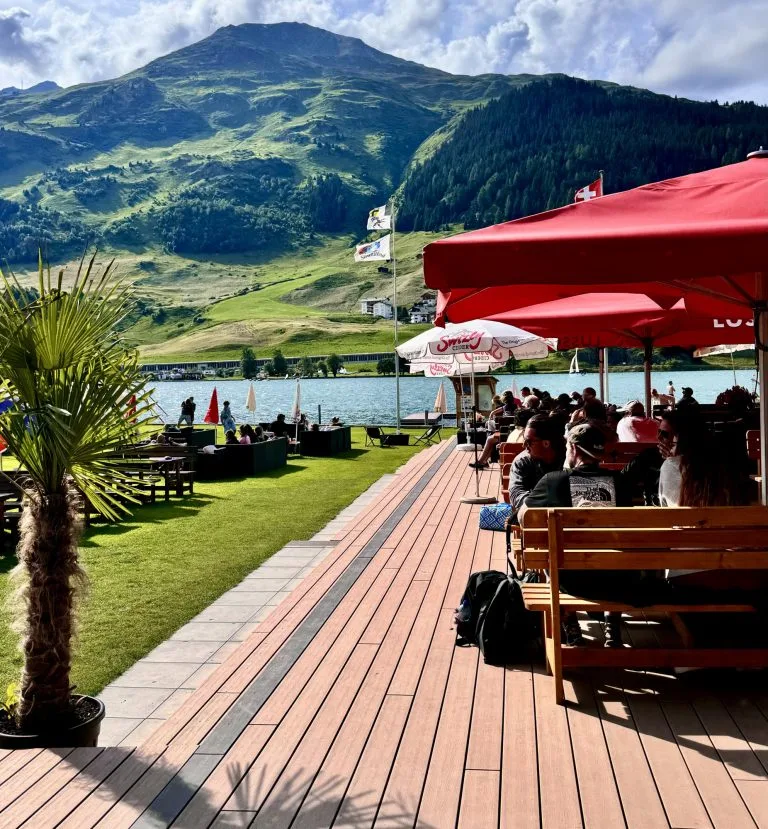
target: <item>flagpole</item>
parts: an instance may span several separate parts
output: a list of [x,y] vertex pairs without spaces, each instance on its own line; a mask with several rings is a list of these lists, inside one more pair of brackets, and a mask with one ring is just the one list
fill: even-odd
[[395,348],[394,355],[395,371],[396,393],[396,433],[400,434],[401,421],[400,418],[400,396],[399,373],[399,356],[397,352],[398,340],[398,319],[397,296],[396,271],[395,230],[395,211],[393,202],[391,217],[391,251],[393,267],[393,300],[394,322],[394,344]]
[[[603,350],[601,385],[603,386],[603,402],[607,404],[610,393],[609,386],[609,351],[606,346]],[[600,191],[601,196],[605,195],[604,180],[604,171],[599,169]]]

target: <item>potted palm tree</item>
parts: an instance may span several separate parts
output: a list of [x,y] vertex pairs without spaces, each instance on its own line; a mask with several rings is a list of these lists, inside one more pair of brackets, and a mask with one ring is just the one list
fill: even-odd
[[94,258],[82,262],[72,285],[65,285],[62,271],[55,280],[39,260],[39,286],[36,294],[22,289],[13,275],[4,275],[0,303],[0,423],[0,434],[24,472],[15,481],[24,491],[17,565],[13,575],[18,584],[16,610],[24,662],[17,701],[8,701],[0,713],[0,747],[95,745],[104,709],[100,701],[74,694],[70,678],[77,601],[86,579],[78,560],[78,542],[81,530],[77,499],[86,498],[107,518],[116,519],[137,496],[136,488],[120,471],[119,452],[152,417],[151,402],[134,353],[125,348],[117,329],[131,306],[131,291],[114,275],[113,262],[99,270]]

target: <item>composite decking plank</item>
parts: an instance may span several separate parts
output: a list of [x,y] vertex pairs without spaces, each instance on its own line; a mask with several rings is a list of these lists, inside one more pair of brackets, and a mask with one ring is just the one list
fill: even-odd
[[535,669],[533,674],[539,774],[539,787],[541,822],[543,829],[581,829],[583,824],[566,711],[565,707],[555,703],[551,686],[552,678],[543,674],[543,669]]
[[458,823],[458,829],[496,829],[499,824],[499,771],[469,769],[465,772]]
[[628,692],[627,701],[647,758],[669,822],[673,829],[707,829],[712,825],[702,800],[668,723],[656,699],[648,695]]
[[[386,784],[391,770],[392,758],[395,754],[410,710],[411,700],[408,696],[386,696],[381,707],[369,739],[341,803],[336,818],[332,824],[335,829],[371,829],[381,803],[396,822],[405,811],[396,800],[384,801]],[[327,824],[304,819],[302,824],[308,829],[316,829]]]
[[745,695],[737,693],[733,693],[724,696],[724,702],[729,713],[748,742],[752,750],[764,769],[768,770],[768,721],[751,699]]
[[258,812],[258,825],[267,829],[289,829],[311,785],[324,757],[337,734],[345,716],[354,702],[355,697],[376,654],[378,647],[372,644],[358,644],[324,703],[280,777]]
[[422,825],[443,826],[453,826],[457,820],[465,766],[479,653],[475,648],[456,648],[454,654],[432,752],[426,776],[417,822]]
[[37,754],[32,760],[25,764],[14,775],[4,782],[0,789],[0,813],[35,784],[72,752],[72,748],[57,748],[53,749],[45,749]]
[[508,667],[504,672],[503,726],[500,799],[500,829],[539,829],[540,819],[539,780],[533,678],[530,668]]
[[737,780],[736,785],[750,812],[752,817],[759,829],[768,829],[768,781],[745,781]]
[[504,710],[504,687],[505,671],[495,666],[487,665],[481,657],[478,665],[466,764],[466,769],[500,771],[501,767],[502,735]]
[[[257,809],[276,780],[320,707],[358,641],[367,620],[368,609],[362,602],[334,643],[319,670],[314,673],[283,718],[258,761],[247,773],[224,808]],[[393,580],[393,571],[381,570],[374,585],[374,589],[367,594],[365,600],[369,605],[376,606]],[[266,722],[260,711],[253,720],[254,724],[278,724]]]
[[751,746],[731,716],[720,701],[713,695],[696,695],[693,700],[693,706],[723,764],[734,781],[768,781],[768,775],[760,761],[752,750]]
[[92,761],[97,758],[103,749],[82,747],[73,750],[68,756],[64,758],[20,797],[13,802],[9,807],[0,813],[0,829],[16,829],[28,819],[34,815],[65,785],[79,773]]
[[3,758],[0,762],[0,785],[4,784],[5,782],[41,753],[42,749],[18,749]]
[[691,705],[686,702],[662,702],[662,708],[699,792],[715,829],[754,829],[755,825],[746,806],[715,748]]
[[568,723],[580,802],[585,829],[617,829],[626,825],[619,795],[615,781],[608,748],[596,704],[591,683],[575,680],[565,684]]
[[[245,774],[272,734],[274,727],[266,725],[248,725],[236,742],[194,795],[172,825],[186,829],[204,829],[212,823],[216,826],[216,818],[235,787]],[[245,809],[232,814],[244,814]],[[255,812],[250,812],[251,818],[255,816]],[[224,812],[225,817],[230,813]]]
[[26,824],[25,829],[33,829],[58,826],[73,810],[133,753],[134,748],[106,747],[88,766],[73,779],[64,785],[35,815],[33,819]]
[[[296,818],[293,829],[314,829],[322,824],[330,826],[342,801],[383,703],[386,690],[401,654],[415,617],[422,607],[426,586],[424,582],[413,582],[404,599],[404,609],[396,617],[369,670],[362,687],[317,774]],[[406,702],[410,707],[410,698],[403,697]]]
[[669,823],[638,733],[627,703],[621,690],[598,686],[596,690],[598,708],[625,819],[628,829],[667,829]]
[[342,541],[269,617],[261,623],[258,630],[204,682],[190,698],[153,734],[149,747],[158,750],[175,738],[178,733],[199,711],[204,703],[236,675],[241,681],[237,687],[245,686],[277,651],[347,567],[364,545],[364,539],[353,545],[352,540],[371,538],[392,512],[434,459],[432,455],[422,459],[422,452],[406,464],[385,491],[361,513],[358,531]]

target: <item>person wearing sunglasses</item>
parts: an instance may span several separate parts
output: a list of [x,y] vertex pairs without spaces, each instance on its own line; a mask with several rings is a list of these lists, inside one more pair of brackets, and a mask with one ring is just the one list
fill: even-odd
[[524,451],[516,456],[510,469],[509,488],[510,504],[512,508],[512,522],[516,523],[516,513],[524,503],[527,497],[542,477],[549,472],[562,470],[565,457],[565,444],[561,422],[540,413],[527,420],[523,433]]

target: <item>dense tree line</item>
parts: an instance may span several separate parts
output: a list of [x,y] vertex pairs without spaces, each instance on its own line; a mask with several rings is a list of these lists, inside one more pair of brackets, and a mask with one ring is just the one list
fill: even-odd
[[555,208],[573,201],[574,191],[594,180],[603,168],[607,193],[744,159],[749,151],[768,144],[768,108],[746,103],[724,105],[689,101],[640,91],[560,77],[533,82],[467,114],[453,135],[427,162],[413,170],[405,185],[397,226],[404,230],[438,230],[451,223],[461,222],[471,229]]
[[0,198],[0,259],[11,263],[19,261],[32,261],[37,259],[39,249],[52,261],[77,251],[82,251],[87,245],[98,242],[99,235],[84,224],[57,211],[46,209],[34,204],[23,204]]

